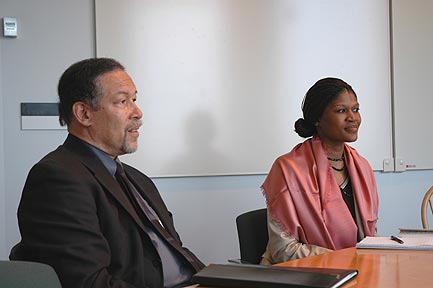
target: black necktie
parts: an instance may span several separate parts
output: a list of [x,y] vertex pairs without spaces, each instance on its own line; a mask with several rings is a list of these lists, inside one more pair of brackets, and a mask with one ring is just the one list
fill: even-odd
[[115,176],[117,180],[120,184],[122,188],[130,197],[132,196],[139,208],[143,213],[145,217],[149,220],[155,230],[164,238],[170,243],[173,248],[183,255],[186,260],[198,271],[203,268],[203,264],[197,259],[193,256],[186,252],[171,234],[163,227],[156,212],[152,212],[148,205],[139,193],[133,186],[133,185],[128,178],[119,159],[116,159],[116,167],[117,165]]

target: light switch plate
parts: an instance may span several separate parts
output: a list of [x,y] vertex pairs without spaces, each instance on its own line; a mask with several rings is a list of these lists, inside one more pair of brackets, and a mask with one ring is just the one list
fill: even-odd
[[8,17],[4,17],[3,20],[3,29],[4,33],[3,33],[5,37],[17,37],[17,20],[16,18]]

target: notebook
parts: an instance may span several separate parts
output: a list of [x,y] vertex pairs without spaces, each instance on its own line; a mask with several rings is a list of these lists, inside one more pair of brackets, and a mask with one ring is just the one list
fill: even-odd
[[399,228],[399,237],[432,237],[433,239],[433,230],[431,229],[425,229],[407,228]]
[[210,264],[193,276],[192,281],[194,283],[209,287],[228,287],[251,288],[282,288],[305,287],[330,288],[335,288],[339,287],[353,278],[358,274],[357,270],[321,268],[287,267],[266,266],[260,265],[230,264]]
[[390,239],[390,237],[367,237],[362,240],[356,245],[357,248],[380,249],[393,249],[416,250],[433,250],[433,237],[399,237],[404,242],[401,244],[396,242]]

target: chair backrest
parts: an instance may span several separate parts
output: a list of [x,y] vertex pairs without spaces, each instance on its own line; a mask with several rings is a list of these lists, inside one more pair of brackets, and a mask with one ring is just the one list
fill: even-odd
[[56,273],[52,267],[42,263],[22,261],[0,261],[0,287],[3,288],[61,288],[61,285]]
[[236,223],[238,233],[241,261],[253,264],[257,264],[261,261],[262,255],[265,251],[268,240],[267,217],[267,209],[265,208],[256,210],[250,211],[237,216]]
[[425,194],[425,195],[422,202],[421,209],[421,214],[422,224],[424,229],[429,229],[428,218],[428,205],[433,215],[433,204],[431,198],[433,194],[433,185]]

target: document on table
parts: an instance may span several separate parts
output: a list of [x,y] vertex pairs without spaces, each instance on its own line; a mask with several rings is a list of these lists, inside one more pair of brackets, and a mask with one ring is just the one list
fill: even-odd
[[404,243],[399,243],[389,237],[367,237],[362,240],[356,245],[357,248],[378,249],[393,249],[416,250],[433,250],[433,237],[399,237]]
[[433,238],[433,230],[431,229],[425,229],[407,228],[399,228],[399,237],[428,237]]

